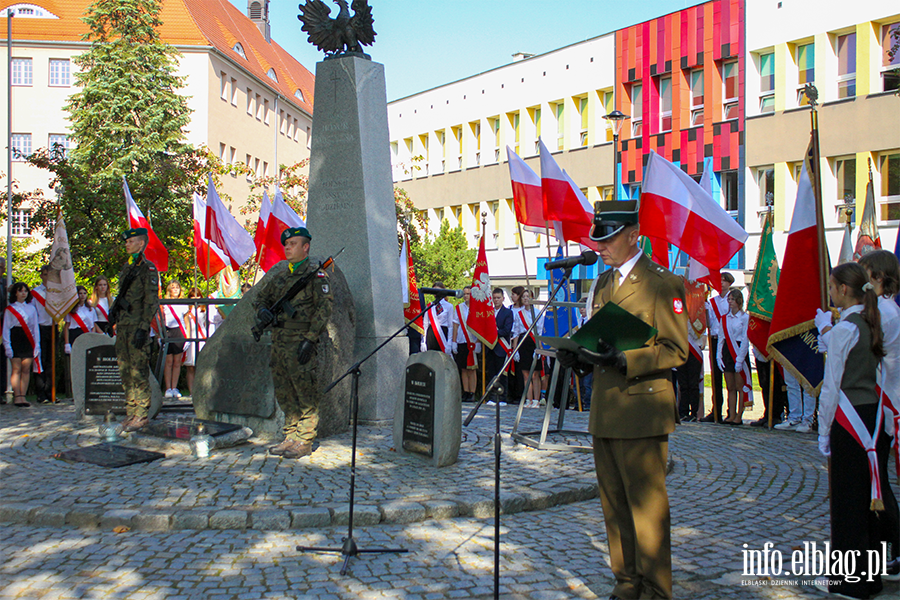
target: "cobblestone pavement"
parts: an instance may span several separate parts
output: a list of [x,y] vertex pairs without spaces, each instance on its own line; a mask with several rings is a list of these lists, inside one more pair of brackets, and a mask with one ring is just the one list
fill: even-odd
[[[0,479],[4,523],[0,525],[0,598],[224,599],[289,598],[341,599],[396,598],[401,599],[488,598],[492,596],[493,523],[476,503],[457,502],[457,494],[489,499],[492,488],[491,416],[479,416],[467,430],[458,466],[434,470],[389,450],[390,431],[363,428],[357,495],[373,526],[355,521],[359,548],[405,547],[409,554],[364,554],[351,560],[349,574],[340,576],[341,555],[298,553],[296,544],[338,546],[346,532],[332,508],[330,523],[276,523],[281,499],[296,507],[296,497],[305,498],[308,511],[345,505],[349,436],[324,441],[312,460],[274,462],[257,446],[230,449],[199,465],[189,456],[173,455],[155,463],[115,470],[71,465],[46,458],[53,451],[94,443],[96,427],[73,424],[69,407],[37,408],[29,414],[0,406]],[[812,435],[686,423],[670,439],[674,467],[668,480],[671,505],[675,596],[682,598],[816,598],[825,596],[787,576],[774,581],[742,576],[744,547],[757,550],[770,541],[789,567],[791,552],[805,543],[828,540],[827,474]],[[593,475],[590,455],[535,450],[512,444],[504,435],[503,484],[509,514],[502,517],[501,592],[503,598],[530,600],[607,597],[611,588],[607,543],[598,501],[558,489],[581,489]],[[151,512],[145,506],[164,514],[208,514],[204,529],[141,530],[129,511]],[[384,508],[396,502],[425,506],[427,501],[477,507],[474,514],[405,515],[410,522],[392,522]],[[36,522],[36,507],[52,508],[59,505],[64,518],[88,505],[101,511],[101,521]],[[210,529],[213,509],[240,511],[248,506],[243,529]],[[253,523],[255,502],[271,507],[260,523]],[[550,494],[515,503],[531,487]],[[888,583],[881,597],[898,597],[898,584]],[[584,417],[573,413],[566,426],[584,427]],[[130,522],[131,530],[115,534],[111,526]],[[502,425],[508,434],[513,416],[510,410]]]

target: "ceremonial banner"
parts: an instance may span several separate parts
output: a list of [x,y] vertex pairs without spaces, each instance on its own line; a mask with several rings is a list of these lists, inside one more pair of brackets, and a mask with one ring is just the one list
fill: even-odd
[[[688,279],[708,284],[717,291],[721,293],[721,274],[719,270],[714,270],[710,271],[707,267],[692,257],[689,256]],[[700,182],[700,187],[705,191],[712,196],[712,182],[711,184],[713,160],[711,156],[704,159],[704,170]]]
[[507,145],[508,162],[514,201],[514,205],[517,222],[530,231],[544,233],[546,226],[546,221],[544,217],[542,183],[540,177],[512,150]]
[[400,256],[400,264],[403,286],[404,317],[407,322],[412,321],[418,316],[420,317],[409,326],[424,335],[424,330],[423,317],[419,316],[422,310],[421,299],[418,291],[415,270],[409,247],[408,237],[404,236],[404,240]]
[[816,200],[810,172],[818,166],[813,159],[813,144],[811,140],[801,171],[797,195],[784,257],[783,278],[779,277],[778,290],[773,307],[767,351],[785,368],[790,371],[810,394],[817,395],[824,375],[824,355],[818,352],[818,333],[814,321],[817,309],[821,308],[820,291],[824,282],[819,280],[822,262],[828,258],[821,255],[817,229]]
[[593,209],[580,189],[566,172],[560,168],[543,142],[539,141],[541,152],[541,178],[543,209],[543,214],[547,221],[558,222],[559,226],[555,228],[564,240],[578,243],[588,248],[597,249],[596,242],[590,240],[589,234],[593,223]]
[[193,224],[194,244],[198,269],[206,279],[211,277],[226,267],[230,260],[221,248],[206,238],[204,234],[207,208],[206,203],[200,195],[195,192],[193,196],[193,211],[194,217]]
[[859,225],[859,229],[856,247],[854,253],[854,260],[858,260],[861,256],[875,249],[881,249],[881,242],[876,220],[876,210],[872,174],[870,170],[867,186],[862,218]]
[[59,322],[71,309],[78,300],[77,295],[75,276],[64,219],[60,210],[56,225],[48,264],[50,269],[46,285],[45,308],[54,322]]
[[485,236],[482,234],[480,242],[471,290],[469,313],[467,319],[467,324],[470,330],[489,348],[494,348],[498,340],[498,333],[494,308],[492,301],[492,292],[485,249]]
[[768,355],[767,350],[770,326],[777,291],[780,272],[773,243],[773,217],[771,211],[766,217],[761,235],[755,270],[749,292],[747,311],[749,315],[748,332],[748,337],[751,343],[762,353]]
[[159,272],[166,272],[168,269],[169,255],[167,250],[153,230],[148,221],[139,209],[132,196],[125,177],[123,175],[123,188],[128,212],[129,228],[145,228],[148,232],[148,242],[144,252],[145,258],[155,265]]

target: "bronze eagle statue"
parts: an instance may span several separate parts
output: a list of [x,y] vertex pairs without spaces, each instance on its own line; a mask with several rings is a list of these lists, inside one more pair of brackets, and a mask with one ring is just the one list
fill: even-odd
[[373,28],[374,21],[368,0],[352,0],[352,8],[355,14],[351,15],[347,0],[332,0],[340,7],[336,18],[330,18],[331,8],[322,0],[309,0],[304,4],[298,5],[301,12],[298,18],[303,24],[301,31],[308,33],[308,41],[326,53],[327,58],[350,52],[364,53],[361,46],[373,44],[376,33]]

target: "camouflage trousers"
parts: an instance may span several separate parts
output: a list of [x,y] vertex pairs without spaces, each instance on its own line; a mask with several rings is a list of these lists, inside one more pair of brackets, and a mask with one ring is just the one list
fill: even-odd
[[280,329],[274,332],[270,363],[273,380],[275,397],[285,416],[284,434],[288,440],[312,443],[316,436],[319,417],[318,413],[320,394],[316,373],[318,361],[316,351],[305,365],[299,365],[298,350],[303,339],[299,332]]
[[126,412],[128,416],[144,417],[148,415],[151,400],[149,360],[153,341],[149,337],[143,348],[137,349],[133,344],[133,339],[136,327],[124,327],[120,325],[117,329],[117,333],[115,345],[118,365],[125,393],[126,407]]

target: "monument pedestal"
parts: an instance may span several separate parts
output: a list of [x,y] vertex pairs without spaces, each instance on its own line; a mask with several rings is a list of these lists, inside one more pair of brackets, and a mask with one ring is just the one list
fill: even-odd
[[[340,266],[352,287],[356,315],[355,332],[355,355],[358,361],[403,326],[397,225],[390,158],[384,66],[354,55],[320,61],[316,68],[316,109],[312,135],[308,203],[308,225],[313,238],[313,248],[317,253],[330,254],[348,246],[340,258]],[[359,395],[359,417],[361,423],[387,422],[392,418],[398,390],[401,386],[408,347],[406,338],[398,338],[385,346],[362,367]]]

